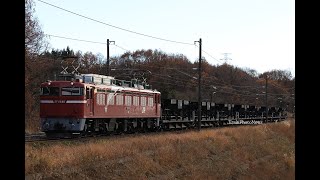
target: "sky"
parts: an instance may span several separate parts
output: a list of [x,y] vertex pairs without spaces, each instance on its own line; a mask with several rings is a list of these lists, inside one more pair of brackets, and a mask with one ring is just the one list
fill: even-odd
[[[115,45],[110,44],[109,49],[110,56],[118,56],[127,51],[131,52],[143,49],[160,50],[168,54],[183,54],[192,62],[199,60],[199,43],[194,41],[202,40],[202,58],[212,65],[220,65],[226,62],[236,67],[253,69],[260,73],[272,70],[289,70],[295,77],[295,0],[289,0],[160,0],[59,0],[34,0],[35,16],[38,20],[43,33],[54,36],[47,37],[51,48],[62,49],[68,46],[75,51],[90,52],[96,54],[101,53],[106,59],[107,53],[107,44],[91,43],[54,37],[57,36],[82,40],[105,43],[109,40],[115,41]],[[225,58],[224,53],[228,53],[229,61],[221,60]],[[62,10],[57,7],[73,12],[79,15]],[[46,4],[50,3],[56,7]],[[159,40],[165,39],[170,41]],[[156,38],[146,37],[151,36]]]

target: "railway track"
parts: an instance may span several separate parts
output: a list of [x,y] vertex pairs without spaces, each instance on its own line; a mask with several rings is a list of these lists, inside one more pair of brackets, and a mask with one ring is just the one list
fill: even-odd
[[48,137],[36,138],[27,139],[26,138],[25,143],[44,142],[49,142],[72,141],[87,141],[93,139],[97,139],[102,138],[107,139],[116,137],[118,138],[125,137],[136,136],[148,134],[153,132],[147,132],[149,133],[145,133],[125,134],[118,134],[100,135],[96,135],[84,136],[68,138],[46,138]]
[[[42,142],[73,141],[88,141],[92,139],[98,139],[102,138],[104,139],[119,138],[132,137],[150,135],[158,135],[159,133],[163,134],[170,133],[177,133],[177,134],[195,131],[199,131],[198,130],[197,128],[187,128],[183,129],[175,129],[167,130],[155,131],[145,132],[125,133],[117,133],[107,134],[109,135],[104,134],[98,135],[99,134],[94,135],[82,136],[78,137],[66,138],[47,138],[45,134],[46,133],[29,134],[25,136],[25,143]],[[217,129],[227,127],[234,127],[243,126],[243,124],[230,124],[230,125],[214,127],[202,127],[202,129],[209,129],[209,128],[213,129]],[[287,118],[287,119],[281,121],[279,122],[292,120],[292,118]],[[248,125],[255,126],[261,124],[245,124]],[[272,122],[266,122],[268,123],[262,123],[264,124],[268,124]]]
[[178,133],[182,133],[186,132],[195,131],[195,129],[180,129],[182,130],[161,131],[145,132],[125,133],[114,133],[106,135],[107,134],[96,135],[92,135],[76,137],[68,138],[47,138],[45,135],[40,137],[34,136],[31,138],[27,138],[25,139],[25,143],[40,142],[45,142],[64,141],[85,141],[93,139],[102,139],[120,138],[133,137],[149,135],[155,135],[161,133],[173,133],[171,132]]
[[33,134],[25,134],[25,142],[27,142],[31,140],[37,139],[38,140],[42,139],[46,139],[46,137],[45,133],[35,133]]

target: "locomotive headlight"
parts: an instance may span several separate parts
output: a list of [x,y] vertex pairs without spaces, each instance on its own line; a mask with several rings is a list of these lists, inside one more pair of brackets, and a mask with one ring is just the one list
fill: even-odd
[[73,85],[75,83],[71,82],[70,84]]
[[43,127],[44,130],[48,130],[49,128],[49,123],[45,123]]

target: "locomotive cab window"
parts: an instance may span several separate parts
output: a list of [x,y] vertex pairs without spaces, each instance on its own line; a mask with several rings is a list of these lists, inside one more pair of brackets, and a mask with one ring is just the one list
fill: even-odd
[[86,99],[92,99],[93,97],[93,93],[94,89],[92,88],[87,87],[86,90]]
[[84,95],[83,90],[83,88],[79,87],[63,87],[62,86],[61,91],[62,96],[80,96]]
[[59,87],[42,87],[40,90],[40,95],[53,96],[59,96]]

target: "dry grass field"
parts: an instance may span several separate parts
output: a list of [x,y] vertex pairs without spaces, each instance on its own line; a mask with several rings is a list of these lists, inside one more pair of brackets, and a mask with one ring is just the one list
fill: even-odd
[[202,129],[200,132],[196,131],[181,133],[165,133],[148,136],[142,136],[104,139],[94,140],[87,142],[41,143],[25,144],[25,175],[26,179],[140,179],[253,179],[295,179],[295,120],[282,121],[284,122],[250,126],[227,127],[216,129]]

